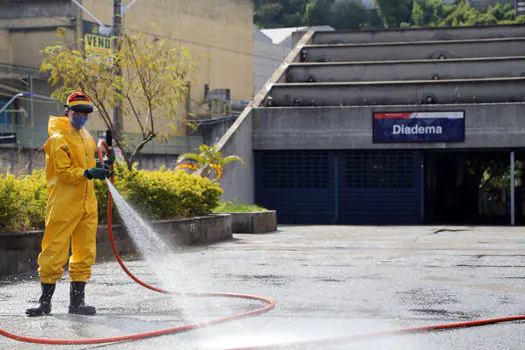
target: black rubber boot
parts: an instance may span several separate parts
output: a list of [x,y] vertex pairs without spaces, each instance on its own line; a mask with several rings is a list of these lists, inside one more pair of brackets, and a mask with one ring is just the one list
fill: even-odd
[[96,311],[95,307],[91,306],[84,305],[85,292],[84,291],[86,282],[71,282],[70,287],[70,298],[69,313],[73,314],[88,315],[95,315]]
[[42,294],[39,300],[39,306],[35,308],[30,308],[26,310],[26,315],[31,317],[36,316],[40,316],[44,314],[49,314],[51,311],[51,300],[55,290],[56,284],[51,284],[41,283]]

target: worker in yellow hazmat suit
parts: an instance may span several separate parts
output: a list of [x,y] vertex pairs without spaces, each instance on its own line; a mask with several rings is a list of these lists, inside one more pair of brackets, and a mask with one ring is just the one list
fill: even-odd
[[[44,146],[46,157],[46,175],[49,198],[46,209],[45,230],[42,242],[42,250],[38,258],[39,272],[42,294],[37,307],[26,310],[27,316],[38,316],[51,313],[51,299],[55,290],[56,281],[65,273],[63,268],[69,259],[70,293],[69,313],[91,315],[96,313],[95,307],[84,304],[84,290],[86,282],[91,277],[91,269],[96,257],[96,233],[98,220],[97,203],[92,179],[104,179],[111,176],[108,165],[99,165],[95,158],[96,144],[89,132],[83,127],[94,108],[85,93],[78,92],[69,96],[65,109],[65,117],[50,117],[48,125],[49,138]],[[69,258],[70,246],[72,254]],[[113,163],[114,158],[108,161]]]

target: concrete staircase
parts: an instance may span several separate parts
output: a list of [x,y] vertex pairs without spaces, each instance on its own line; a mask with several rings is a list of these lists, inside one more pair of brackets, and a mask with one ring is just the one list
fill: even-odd
[[495,27],[482,29],[452,29],[363,33],[353,32],[335,32],[315,33],[311,41],[301,49],[298,60],[287,67],[283,80],[273,85],[265,101],[265,107],[391,105],[497,103],[523,101],[525,82],[525,27]]

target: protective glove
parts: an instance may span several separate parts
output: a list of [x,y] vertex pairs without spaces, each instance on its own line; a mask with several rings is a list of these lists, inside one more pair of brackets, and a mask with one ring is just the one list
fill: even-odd
[[105,168],[94,168],[86,169],[84,173],[84,176],[90,180],[94,178],[97,179],[103,180],[110,177],[115,173],[113,172],[112,172],[108,169],[104,167]]

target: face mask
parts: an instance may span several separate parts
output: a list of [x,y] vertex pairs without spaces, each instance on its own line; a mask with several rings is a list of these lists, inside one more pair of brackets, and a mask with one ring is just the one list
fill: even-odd
[[84,125],[87,122],[88,118],[86,117],[73,117],[75,118],[70,118],[71,122],[72,125],[78,130],[80,130]]

